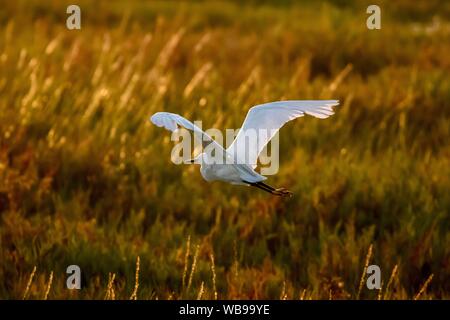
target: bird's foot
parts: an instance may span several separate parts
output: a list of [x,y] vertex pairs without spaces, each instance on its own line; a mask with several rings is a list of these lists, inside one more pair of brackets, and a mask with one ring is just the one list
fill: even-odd
[[288,197],[292,197],[293,195],[293,193],[285,188],[283,187],[281,188],[279,188],[275,189],[274,193],[278,195]]

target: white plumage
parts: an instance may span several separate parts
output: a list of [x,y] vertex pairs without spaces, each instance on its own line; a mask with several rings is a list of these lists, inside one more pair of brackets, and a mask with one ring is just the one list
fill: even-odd
[[[262,182],[266,178],[255,171],[258,156],[267,144],[284,124],[306,114],[322,119],[326,118],[334,114],[332,107],[340,103],[336,100],[292,100],[266,103],[252,107],[249,111],[238,134],[233,142],[226,150],[198,127],[188,120],[177,114],[165,112],[157,112],[150,118],[151,122],[157,126],[166,128],[167,130],[174,131],[180,126],[193,131],[195,137],[201,138],[204,149],[212,143],[215,150],[219,150],[224,159],[229,160],[221,163],[212,163],[211,156],[206,152],[199,155],[189,162],[201,165],[200,171],[205,180],[210,181],[219,180],[235,184],[252,185],[276,195],[291,195],[292,193],[283,188],[277,189],[271,187]],[[248,139],[248,133],[257,132],[254,139]]]

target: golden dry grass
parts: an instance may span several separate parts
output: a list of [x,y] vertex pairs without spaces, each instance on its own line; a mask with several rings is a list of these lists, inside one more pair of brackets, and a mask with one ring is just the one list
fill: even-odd
[[[408,1],[382,2],[382,31],[368,31],[365,25],[367,1],[350,1],[258,3],[216,2],[78,1],[82,11],[82,31],[69,31],[65,27],[67,1],[19,0],[2,3],[0,22],[0,298],[55,299],[263,299],[442,299],[450,297],[450,192],[450,55],[450,7],[446,1],[412,2]],[[204,127],[238,128],[247,109],[256,103],[284,99],[340,99],[341,103],[333,117],[323,121],[306,117],[285,126],[281,133],[281,172],[269,179],[271,185],[288,187],[296,196],[283,200],[249,188],[204,182],[195,166],[175,166],[169,161],[172,144],[169,133],[151,125],[147,118],[156,111],[177,112],[192,120],[204,120]],[[364,271],[369,263],[378,264],[382,270],[383,290],[367,290]],[[82,271],[82,291],[65,289],[67,265],[78,264]]]

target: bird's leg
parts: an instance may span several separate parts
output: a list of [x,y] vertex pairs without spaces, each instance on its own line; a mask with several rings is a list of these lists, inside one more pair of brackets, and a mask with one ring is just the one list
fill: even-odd
[[293,194],[292,192],[284,188],[274,188],[262,182],[259,182],[253,183],[246,181],[242,181],[245,183],[258,188],[274,195],[281,196],[292,196]]
[[257,182],[256,184],[260,185],[272,191],[273,191],[277,190],[271,186],[268,185],[263,182]]
[[258,188],[272,194],[276,195],[280,195],[281,194],[274,193],[274,191],[267,188],[263,186],[256,183],[249,183],[250,185]]
[[242,181],[252,186],[256,187],[271,194],[279,196],[292,196],[292,192],[289,191],[283,188],[276,189],[264,183],[260,182],[255,183],[251,183],[246,181]]
[[266,188],[271,191],[272,195],[273,194],[284,196],[292,196],[293,194],[293,193],[285,188],[274,188],[268,185],[263,182],[257,182],[256,184]]

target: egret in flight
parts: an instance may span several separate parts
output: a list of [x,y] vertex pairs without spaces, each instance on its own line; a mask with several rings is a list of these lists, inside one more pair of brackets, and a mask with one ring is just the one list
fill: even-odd
[[[163,127],[173,132],[180,126],[193,131],[195,137],[200,137],[204,149],[212,144],[212,150],[219,151],[220,157],[226,161],[217,162],[210,159],[217,159],[217,155],[206,152],[201,153],[193,159],[184,162],[201,165],[200,170],[202,176],[207,182],[217,180],[239,185],[253,186],[277,196],[292,196],[292,192],[284,188],[274,188],[262,182],[268,178],[256,172],[257,160],[262,150],[284,124],[305,114],[322,119],[326,118],[334,114],[332,107],[340,103],[336,100],[291,100],[289,101],[277,101],[254,106],[249,110],[240,130],[231,145],[225,149],[197,126],[180,115],[167,112],[157,112],[151,116],[150,121],[158,127]],[[257,138],[248,140],[246,132],[253,130],[257,132],[264,131],[268,134],[254,136]],[[236,161],[236,159],[245,159],[245,161]]]

